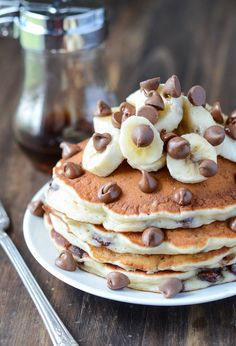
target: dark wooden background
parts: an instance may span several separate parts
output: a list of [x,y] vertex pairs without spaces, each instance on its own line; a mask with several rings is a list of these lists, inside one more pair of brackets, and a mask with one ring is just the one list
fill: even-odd
[[[21,66],[21,53],[16,41],[1,39],[0,44],[0,195],[10,215],[12,222],[10,233],[15,243],[53,306],[74,336],[81,345],[118,345],[150,346],[155,345],[227,345],[234,345],[236,334],[236,299],[232,298],[199,306],[179,307],[146,307],[109,301],[89,295],[64,284],[46,272],[33,258],[26,247],[22,233],[22,219],[25,208],[32,195],[48,180],[48,176],[36,171],[14,142],[11,125],[18,98]],[[226,113],[236,108],[236,2],[232,0],[181,0],[145,0],[113,1],[109,0],[107,4],[110,20],[110,32],[106,54],[111,77],[119,92],[120,99],[137,86],[138,81],[150,76],[160,75],[163,79],[174,73],[179,75],[184,89],[188,89],[192,84],[199,83],[206,88],[209,102],[220,99]],[[51,345],[48,335],[36,310],[20,280],[2,250],[0,248],[0,345],[18,346]]]

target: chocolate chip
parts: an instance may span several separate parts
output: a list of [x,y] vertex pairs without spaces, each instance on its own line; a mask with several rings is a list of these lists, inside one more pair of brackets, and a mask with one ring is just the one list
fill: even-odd
[[233,139],[236,140],[236,122],[232,122],[225,125],[225,133]]
[[201,271],[196,275],[203,281],[207,281],[211,283],[215,283],[221,279],[222,278],[221,269],[219,268],[215,269],[212,269]]
[[112,124],[115,128],[119,128],[119,129],[121,128],[121,124],[131,116],[128,112],[123,113],[120,111],[113,113],[112,116]]
[[138,184],[141,191],[145,193],[151,193],[157,190],[158,185],[157,181],[154,176],[147,172],[143,170],[142,171],[142,177],[139,182],[139,184]]
[[98,197],[100,201],[106,204],[116,201],[120,196],[122,192],[121,188],[115,183],[114,182],[110,182],[103,185],[101,187],[98,192]]
[[69,251],[75,256],[79,257],[80,259],[84,257],[83,256],[85,253],[85,251],[78,247],[73,245],[71,245],[68,247],[68,251]]
[[101,133],[103,134],[98,133],[94,133],[92,137],[93,141],[94,148],[95,148],[97,152],[101,153],[104,152],[111,141],[112,140],[112,136],[108,133]]
[[181,280],[177,278],[166,278],[168,279],[164,279],[158,287],[160,292],[166,297],[164,298],[171,298],[175,296],[178,293],[183,290],[183,284]]
[[225,138],[225,132],[223,128],[219,126],[215,125],[207,128],[204,133],[204,137],[211,145],[216,146],[217,146],[223,142]]
[[140,89],[144,91],[146,95],[149,91],[153,90],[157,90],[160,84],[160,77],[154,77],[156,78],[149,79],[144,81],[140,83]]
[[97,103],[97,109],[95,113],[95,116],[99,116],[101,117],[111,115],[112,111],[109,105],[105,102],[101,100],[100,99]]
[[175,133],[171,132],[165,132],[167,131],[163,129],[162,131],[161,129],[160,136],[161,138],[164,143],[164,148],[166,149],[168,141],[173,138],[178,136]]
[[220,260],[220,264],[223,266],[229,265],[227,264],[232,261],[235,257],[235,254],[231,254],[229,255],[228,255],[224,257]]
[[120,111],[123,113],[128,113],[130,115],[134,115],[136,111],[136,108],[132,105],[129,103],[125,101],[126,102],[122,102],[120,105]]
[[232,264],[230,267],[230,271],[234,274],[236,274],[236,264]]
[[111,290],[116,290],[124,288],[128,286],[130,282],[129,278],[124,274],[119,272],[110,272],[107,276],[107,284],[108,288],[113,289]]
[[164,108],[164,103],[162,98],[158,92],[154,91],[150,91],[147,96],[147,98],[145,102],[145,105],[153,106],[154,107],[158,109],[156,110],[163,110]]
[[131,116],[129,113],[123,113],[122,119],[121,123],[122,123],[126,120]]
[[236,121],[236,110],[232,111],[232,112],[228,117],[226,121],[226,125],[227,124],[235,123]]
[[123,113],[120,111],[118,111],[112,114],[112,125],[116,128],[120,129],[122,121]]
[[31,214],[35,216],[42,217],[43,217],[44,214],[43,203],[41,200],[35,200],[37,201],[32,201],[28,204],[28,208]]
[[64,250],[64,252],[63,250],[57,259],[56,258],[55,264],[60,268],[67,271],[74,271],[78,268],[77,267],[76,263],[70,251]]
[[205,104],[206,100],[206,93],[204,89],[201,86],[197,85],[195,86],[193,86],[189,91],[187,95],[188,98],[191,103],[196,106],[201,106]]
[[222,124],[223,124],[224,120],[223,116],[222,115],[222,110],[219,102],[217,100],[213,105],[211,109],[211,114],[213,118],[217,123]]
[[53,179],[49,184],[49,190],[55,191],[59,190],[60,187],[59,186]]
[[228,225],[231,230],[235,232],[236,232],[236,217],[233,217],[228,220]]
[[67,178],[71,179],[75,179],[83,175],[84,173],[84,169],[83,169],[81,164],[78,165],[78,164],[71,162],[65,162],[63,166],[64,174]]
[[180,97],[181,93],[181,87],[180,82],[177,76],[175,75],[173,75],[167,80],[164,86],[162,91],[164,96],[170,96],[175,98]]
[[142,234],[142,241],[145,246],[150,247],[155,247],[160,245],[164,240],[164,234],[161,229],[160,229],[156,227],[150,227],[146,229],[145,229]]
[[207,160],[202,160],[199,165],[199,171],[202,176],[207,177],[211,177],[215,175],[216,175],[217,171],[218,171],[218,167],[216,163],[212,160],[205,159]]
[[170,139],[167,144],[167,151],[170,156],[175,159],[183,159],[187,157],[190,153],[190,143],[185,139],[181,137],[175,137],[171,139]]
[[145,147],[149,146],[152,142],[154,138],[154,133],[150,126],[149,125],[141,124],[133,129],[132,134],[132,139],[134,143],[137,147]]
[[51,236],[52,238],[58,246],[62,247],[66,249],[70,246],[70,244],[66,238],[65,238],[60,234],[53,229],[51,231]]
[[110,241],[105,240],[98,236],[99,235],[94,234],[92,238],[96,241],[101,245],[105,247],[109,246],[111,243]]
[[81,150],[81,149],[78,144],[68,143],[70,142],[63,142],[60,145],[61,150],[62,148],[62,158],[67,159],[80,152]]
[[185,188],[180,188],[176,190],[173,196],[173,200],[178,204],[182,206],[185,206],[191,204],[192,200],[192,193],[189,189]]
[[143,106],[139,108],[137,112],[137,116],[141,116],[146,118],[153,124],[155,124],[157,122],[159,113],[158,113],[157,109],[152,106],[150,106],[146,105],[148,106]]
[[183,228],[190,228],[190,226],[191,226],[194,219],[193,217],[188,217],[190,218],[186,218],[180,221],[177,222],[181,224]]

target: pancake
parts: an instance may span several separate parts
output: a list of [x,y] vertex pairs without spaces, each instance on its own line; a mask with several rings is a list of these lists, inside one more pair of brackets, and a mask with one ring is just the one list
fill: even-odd
[[[131,168],[127,163],[123,163],[108,177],[102,178],[86,171],[84,175],[76,179],[68,179],[62,173],[62,165],[67,160],[61,159],[54,169],[54,176],[55,182],[60,188],[56,190],[50,189],[46,195],[46,203],[51,207],[66,214],[70,218],[78,221],[96,224],[102,224],[106,229],[120,232],[125,231],[136,232],[141,231],[149,226],[153,226],[170,229],[181,228],[194,228],[199,227],[204,224],[208,224],[214,221],[223,221],[236,215],[236,195],[235,172],[235,164],[220,157],[218,159],[218,172],[215,176],[197,184],[183,184],[173,179],[170,175],[166,167],[155,173],[153,173],[157,180],[159,185],[158,191],[151,194],[145,194],[139,189],[138,185],[141,175],[139,171]],[[122,194],[118,201],[104,205],[98,201],[97,192],[102,185],[110,181],[115,182],[122,188]],[[180,206],[172,200],[174,191],[180,187],[189,188],[193,194],[193,201],[191,206]],[[81,163],[83,150],[69,159],[70,162]],[[83,142],[81,146],[83,149],[87,142]]]
[[159,246],[153,247],[145,247],[142,241],[142,232],[133,232],[121,233],[108,231],[100,225],[96,225],[75,221],[66,217],[66,215],[47,207],[46,207],[55,229],[63,228],[65,232],[67,231],[73,234],[82,241],[84,241],[91,245],[98,247],[103,246],[115,252],[122,253],[145,254],[194,254],[200,252],[206,252],[224,247],[232,247],[236,246],[236,232],[233,231],[228,227],[227,222],[217,222],[194,229],[188,229],[182,228],[174,230],[163,230],[164,234],[164,240]]
[[[211,282],[203,279],[199,277],[199,271],[195,270],[186,272],[162,271],[157,273],[147,273],[138,270],[134,271],[126,271],[126,270],[114,265],[100,263],[94,260],[86,253],[77,255],[75,250],[70,245],[70,243],[64,244],[56,242],[54,237],[53,240],[54,244],[58,251],[60,252],[65,249],[72,251],[73,256],[77,262],[79,268],[90,273],[106,278],[107,275],[111,272],[117,271],[123,273],[129,278],[130,282],[128,286],[130,288],[143,291],[159,292],[158,286],[167,278],[177,278],[183,281],[183,291],[190,291],[208,287],[214,285],[222,284],[224,283],[236,281],[236,275],[232,273],[229,266],[224,267],[222,270],[216,269],[220,273],[219,278],[216,282]],[[103,285],[106,285],[105,281]]]
[[51,238],[58,239],[60,234],[65,240],[65,244],[67,240],[68,243],[80,248],[84,251],[94,260],[100,263],[107,263],[116,265],[128,271],[132,271],[139,270],[151,273],[168,270],[175,271],[190,271],[198,269],[209,268],[222,267],[226,265],[234,264],[236,261],[236,247],[223,247],[217,250],[214,250],[207,252],[188,255],[142,255],[125,253],[121,254],[110,250],[104,247],[96,247],[82,241],[77,237],[63,228],[63,223],[59,218],[56,226],[48,223],[47,219],[45,219],[46,226],[51,232]]

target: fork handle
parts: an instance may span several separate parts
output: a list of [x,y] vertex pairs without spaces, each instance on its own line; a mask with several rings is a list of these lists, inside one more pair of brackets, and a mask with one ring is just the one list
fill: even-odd
[[37,308],[41,316],[51,338],[53,345],[58,346],[78,346],[78,344],[73,338],[60,319],[52,307],[30,271],[14,244],[8,235],[4,232],[0,232],[0,243],[14,266]]

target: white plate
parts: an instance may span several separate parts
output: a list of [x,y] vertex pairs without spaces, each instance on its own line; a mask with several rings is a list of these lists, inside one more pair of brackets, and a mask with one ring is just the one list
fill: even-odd
[[[167,299],[160,294],[133,290],[128,288],[118,291],[109,290],[106,285],[106,280],[89,273],[79,270],[75,272],[70,272],[64,271],[57,267],[54,263],[58,253],[51,241],[49,237],[49,233],[44,226],[42,218],[39,218],[31,215],[27,209],[24,216],[23,228],[25,240],[28,247],[34,257],[46,270],[59,279],[68,284],[85,292],[105,298],[128,303],[158,306],[172,306],[198,304],[218,300],[236,295],[236,282],[214,286],[195,291],[178,294],[175,298]],[[38,199],[42,198],[44,190],[47,186],[46,184],[34,197],[33,199]]]

